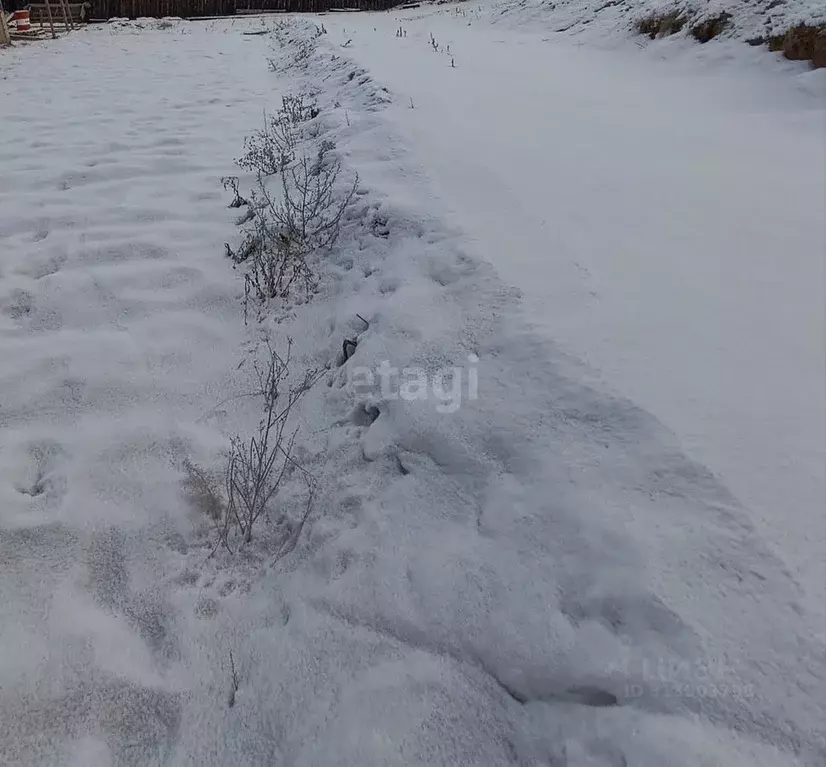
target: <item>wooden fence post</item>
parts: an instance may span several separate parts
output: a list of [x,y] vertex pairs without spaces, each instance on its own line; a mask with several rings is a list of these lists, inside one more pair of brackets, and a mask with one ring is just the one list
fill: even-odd
[[63,16],[65,29],[67,32],[71,29],[74,30],[74,24],[71,17],[71,12],[68,6],[68,0],[59,0]]
[[52,39],[56,39],[56,35],[52,16],[50,0],[45,0],[47,15],[51,32]]
[[6,19],[6,11],[4,10],[2,2],[0,2],[0,45],[10,45],[11,43],[10,33]]

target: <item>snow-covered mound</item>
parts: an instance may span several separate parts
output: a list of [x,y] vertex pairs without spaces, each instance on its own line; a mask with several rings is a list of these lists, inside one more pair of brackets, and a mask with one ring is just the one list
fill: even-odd
[[[641,33],[654,37],[675,35],[692,37],[702,43],[716,37],[759,43],[771,43],[778,50],[785,49],[779,38],[802,25],[821,29],[819,43],[809,43],[818,52],[820,66],[826,65],[826,34],[822,29],[826,23],[826,4],[812,0],[506,0],[488,6],[492,16],[513,24],[531,23],[557,32],[612,37],[618,34]],[[791,58],[812,59],[811,55],[790,55]]]

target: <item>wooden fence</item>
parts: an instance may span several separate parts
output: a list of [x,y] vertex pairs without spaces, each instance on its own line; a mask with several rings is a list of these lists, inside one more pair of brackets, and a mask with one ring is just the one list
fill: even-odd
[[93,5],[91,16],[94,19],[153,17],[158,18],[170,16],[179,17],[197,17],[229,15],[235,13],[235,0],[92,0]]
[[92,0],[91,18],[97,20],[107,20],[111,18],[168,17],[190,18],[233,15],[237,12],[250,13],[257,11],[270,12],[292,12],[315,13],[338,9],[367,10],[385,10],[399,5],[405,0]]
[[236,0],[236,9],[240,12],[253,12],[257,10],[268,12],[286,12],[315,13],[328,11],[330,8],[372,10],[384,10],[400,3],[383,0]]

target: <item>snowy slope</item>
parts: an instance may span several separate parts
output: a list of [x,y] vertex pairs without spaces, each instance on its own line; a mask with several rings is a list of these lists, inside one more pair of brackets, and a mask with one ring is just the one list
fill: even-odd
[[[605,389],[542,328],[531,329],[516,291],[496,273],[457,211],[446,206],[399,115],[429,110],[427,103],[384,89],[380,70],[364,71],[358,40],[382,22],[323,19],[331,30],[302,68],[269,72],[264,55],[277,38],[241,35],[260,21],[96,29],[1,58],[0,218],[0,541],[3,562],[0,637],[0,762],[11,764],[337,765],[816,765],[824,761],[822,645],[796,579],[755,530],[748,510],[648,412]],[[218,178],[231,173],[243,139],[286,92],[312,89],[321,109],[318,139],[335,140],[347,166],[363,179],[338,246],[315,263],[323,278],[311,301],[275,305],[262,323],[243,325],[241,278],[223,255],[223,243],[238,238]],[[228,437],[258,420],[246,370],[262,335],[278,345],[293,337],[299,363],[327,369],[297,411],[302,463],[320,482],[315,513],[295,552],[275,564],[265,535],[235,557],[214,549],[209,524],[186,489],[185,460],[219,472]],[[416,367],[427,380],[423,398],[354,383],[355,373]],[[16,91],[22,71],[39,78],[41,98],[20,100]],[[344,338],[358,342],[353,357],[341,364]],[[290,44],[271,55],[286,65],[296,52]],[[288,36],[305,41],[313,29],[301,22]],[[446,386],[444,370],[462,375],[462,389]],[[302,500],[287,492],[277,503],[288,507]],[[511,211],[498,211],[504,231]]]
[[756,41],[780,35],[800,24],[818,26],[826,24],[826,6],[816,0],[682,0],[509,0],[494,1],[474,5],[482,15],[512,26],[520,27],[528,24],[548,31],[561,32],[590,39],[599,38],[616,41],[636,32],[636,23],[641,19],[675,12],[685,20],[683,27],[673,34],[678,38],[689,37],[691,27],[726,14],[727,22],[719,37],[720,40]]

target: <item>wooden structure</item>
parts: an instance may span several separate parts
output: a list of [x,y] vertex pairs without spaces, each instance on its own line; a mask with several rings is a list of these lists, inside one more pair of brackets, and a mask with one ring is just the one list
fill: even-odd
[[94,0],[91,14],[93,19],[107,20],[112,18],[175,17],[187,18],[232,15],[235,11],[235,0]]
[[27,7],[32,21],[38,21],[41,32],[46,22],[48,24],[52,39],[57,36],[57,31],[66,32],[75,28],[76,23],[68,0],[45,0],[45,3],[36,3]]
[[2,4],[0,4],[0,45],[9,45],[11,42],[9,28],[6,19],[6,13],[3,9]]
[[236,0],[236,12],[243,12],[250,13],[255,11],[274,12],[317,13],[333,10],[366,10],[375,11],[384,10],[401,5],[405,0],[265,0]]
[[271,12],[292,12],[315,13],[328,11],[332,9],[365,10],[385,10],[402,4],[406,0],[92,0],[91,16],[92,20],[107,20],[112,18],[171,17],[194,18],[216,16],[230,16],[236,13]]
[[[366,11],[382,11],[401,5],[407,0],[88,0],[77,2],[66,0],[44,0],[28,4],[23,0],[0,0],[0,8],[11,3],[12,8],[28,8],[32,23],[38,25],[41,33],[47,25],[50,32],[69,30],[91,20],[104,21],[114,18],[170,17],[195,18],[230,16],[237,14],[292,12],[297,13],[318,13],[337,10]],[[0,10],[0,45],[9,39],[9,31],[4,14]],[[33,28],[32,37],[39,36]]]
[[[47,0],[43,3],[22,6],[12,0],[12,4],[18,5],[13,14],[7,14],[0,1],[0,44],[8,44],[16,40],[25,41],[40,39],[44,33],[46,23],[52,38],[56,38],[58,31],[65,32],[72,30],[82,21],[87,20],[88,10],[91,6],[89,2],[71,4],[66,0]],[[31,26],[38,23],[38,27]]]
[[64,8],[59,5],[60,0],[52,0],[48,3],[33,3],[28,6],[32,22],[42,25],[47,22],[51,11],[53,21],[63,22],[65,26],[73,27],[78,26],[88,19],[88,10],[84,8],[84,3],[65,3],[65,18],[64,14]]

